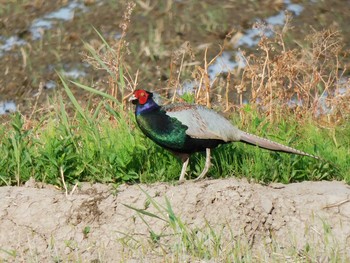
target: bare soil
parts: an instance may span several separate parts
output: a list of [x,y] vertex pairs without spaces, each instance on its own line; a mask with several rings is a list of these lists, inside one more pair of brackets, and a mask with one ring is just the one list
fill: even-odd
[[[272,245],[283,254],[292,248],[301,254],[309,247],[319,249],[318,256],[326,262],[330,259],[328,248],[334,249],[345,258],[350,259],[350,230],[350,187],[342,182],[305,182],[286,185],[276,184],[266,186],[232,178],[220,180],[206,180],[198,182],[190,181],[180,185],[161,183],[150,185],[122,185],[118,189],[105,185],[84,183],[71,194],[51,186],[30,182],[25,187],[0,187],[0,261],[11,262],[78,262],[116,262],[121,261],[134,262],[139,260],[157,262],[171,261],[173,249],[157,253],[156,247],[151,248],[148,228],[136,211],[125,206],[127,205],[157,214],[156,208],[148,203],[145,191],[158,203],[165,204],[165,196],[169,199],[175,214],[189,226],[200,229],[208,224],[218,231],[224,234],[223,239],[231,240],[229,245],[236,246],[229,236],[229,231],[234,236],[234,240],[245,239],[252,249],[253,257],[265,252],[264,258],[272,257]],[[167,223],[157,218],[143,216],[155,233],[167,233]],[[133,247],[130,242],[126,244],[126,237],[137,241]],[[173,240],[169,237],[165,243],[170,244]]]

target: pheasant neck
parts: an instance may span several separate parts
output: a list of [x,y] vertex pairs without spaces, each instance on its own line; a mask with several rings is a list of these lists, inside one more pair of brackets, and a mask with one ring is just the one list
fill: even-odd
[[140,115],[140,114],[156,110],[160,108],[160,106],[151,98],[144,104],[138,104],[136,107],[136,115]]

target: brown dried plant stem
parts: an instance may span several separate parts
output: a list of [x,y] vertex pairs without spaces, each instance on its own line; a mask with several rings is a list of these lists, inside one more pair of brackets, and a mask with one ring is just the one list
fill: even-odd
[[223,50],[222,46],[219,53],[218,53],[208,64],[207,59],[208,46],[205,50],[204,59],[204,69],[199,66],[197,68],[201,76],[199,84],[199,87],[196,96],[196,102],[200,101],[200,96],[202,89],[202,84],[204,84],[205,90],[205,98],[206,106],[211,109],[211,98],[210,100],[211,85],[209,77],[208,70],[209,66],[214,63],[215,60],[221,55],[222,55]]
[[[119,83],[124,83],[124,79],[120,79],[125,77],[123,73],[122,75],[121,73],[125,67],[123,63],[124,62],[123,57],[125,48],[127,47],[127,43],[125,39],[131,20],[131,15],[136,5],[134,2],[128,2],[123,17],[123,22],[119,25],[122,30],[121,36],[117,46],[116,57],[115,65],[113,67],[116,81],[114,83],[111,75],[110,80],[112,84],[113,82],[111,93],[112,97],[113,95],[117,100],[118,96],[118,91],[120,90],[123,97],[124,95],[124,91],[123,93],[124,86],[120,87],[119,88]],[[122,101],[123,103],[124,99],[122,96]]]

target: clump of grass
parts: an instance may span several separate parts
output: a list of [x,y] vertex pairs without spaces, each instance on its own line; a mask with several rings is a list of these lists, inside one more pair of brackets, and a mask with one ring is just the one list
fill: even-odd
[[[137,214],[146,225],[148,229],[150,243],[154,245],[150,248],[158,254],[160,250],[166,260],[169,256],[176,261],[201,260],[217,260],[221,262],[233,262],[250,259],[250,255],[248,242],[242,242],[234,237],[232,231],[228,231],[223,225],[221,231],[218,231],[216,225],[215,227],[206,222],[205,226],[200,228],[196,227],[191,227],[181,219],[181,217],[175,214],[168,198],[165,198],[165,205],[160,204],[145,191],[141,189],[147,198],[144,209],[140,209],[129,205],[123,204],[137,213]],[[160,220],[166,225],[162,228],[161,232],[157,232],[150,223],[147,222],[151,219]],[[142,241],[137,239],[134,235],[133,240],[137,247],[142,246]],[[128,233],[121,233],[125,237],[119,238],[123,241],[128,237]],[[151,206],[155,211],[154,213],[147,210]]]
[[[139,208],[124,204],[127,207],[134,211],[137,215],[147,227],[148,231],[148,236],[141,234],[137,235],[133,234],[120,232],[121,236],[119,239],[120,243],[124,246],[125,252],[132,254],[142,251],[142,255],[146,260],[148,255],[153,255],[165,262],[193,261],[228,262],[304,262],[324,260],[331,262],[346,261],[347,257],[344,250],[345,244],[339,244],[336,236],[332,233],[331,228],[327,222],[321,218],[312,218],[315,220],[321,220],[324,231],[320,233],[311,226],[314,222],[305,228],[305,245],[302,240],[297,240],[293,234],[293,232],[279,240],[270,237],[271,233],[264,237],[263,233],[258,242],[253,242],[251,237],[246,233],[231,229],[232,225],[227,222],[221,226],[216,223],[215,226],[206,220],[204,224],[200,227],[194,224],[189,225],[179,214],[175,213],[170,201],[166,196],[164,202],[159,202],[142,188],[146,198],[145,204],[143,208]],[[255,232],[254,235],[260,235]]]
[[34,162],[33,149],[31,138],[32,138],[31,133],[33,131],[24,129],[24,121],[20,114],[16,113],[13,117],[10,125],[11,127],[7,133],[4,127],[1,132],[3,136],[3,140],[0,144],[0,149],[2,156],[0,163],[0,167],[2,167],[0,174],[1,184],[11,185],[14,181],[17,185],[21,185],[21,183],[29,179],[31,172],[30,168]]

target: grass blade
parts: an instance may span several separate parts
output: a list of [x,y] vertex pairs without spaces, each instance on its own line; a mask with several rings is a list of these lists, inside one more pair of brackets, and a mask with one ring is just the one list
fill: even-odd
[[83,118],[88,122],[90,122],[89,121],[84,111],[76,99],[72,92],[69,88],[67,84],[63,78],[59,73],[57,73],[61,81],[66,92],[68,96],[72,102],[74,106]]
[[148,216],[159,219],[165,222],[167,222],[166,220],[152,213],[145,211],[146,210],[136,208],[126,204],[122,204],[125,206],[128,208],[129,208],[137,212],[138,213]]
[[118,104],[119,104],[119,101],[114,97],[106,93],[87,86],[73,81],[69,81],[78,87],[90,92],[101,96],[105,98],[109,99]]

